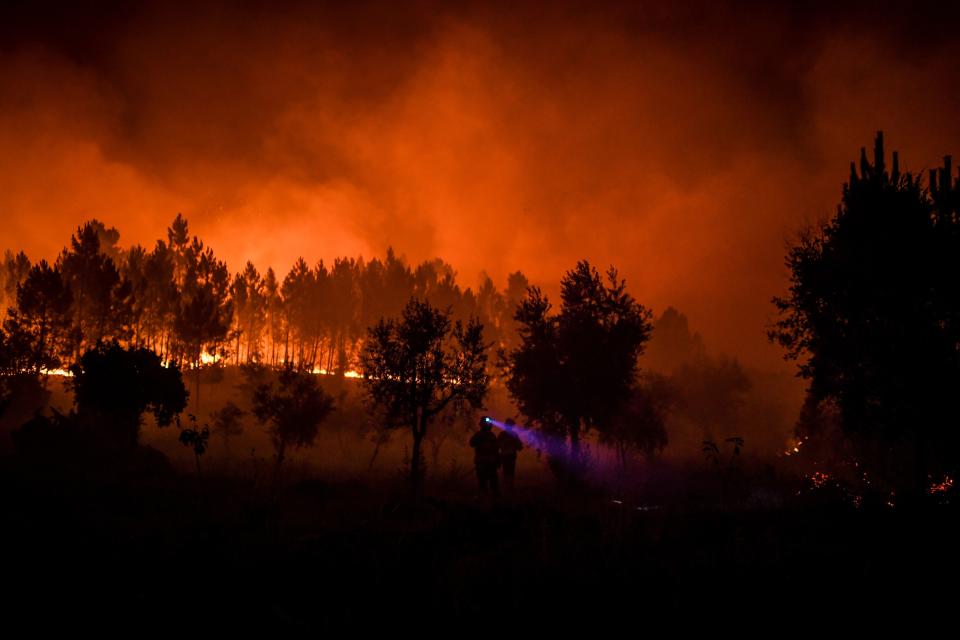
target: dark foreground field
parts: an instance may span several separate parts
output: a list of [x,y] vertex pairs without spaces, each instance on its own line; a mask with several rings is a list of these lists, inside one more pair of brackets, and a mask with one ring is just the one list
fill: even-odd
[[954,507],[940,504],[912,510],[834,505],[807,499],[772,509],[722,509],[703,506],[618,504],[598,490],[561,491],[551,486],[521,490],[513,500],[484,505],[466,484],[411,502],[401,484],[364,485],[308,477],[292,481],[280,494],[243,477],[190,476],[174,472],[161,457],[144,447],[141,458],[118,470],[108,463],[92,469],[51,473],[20,461],[6,459],[1,469],[4,611],[7,624],[27,623],[36,632],[55,627],[111,629],[140,634],[157,628],[188,633],[197,629],[301,631],[334,629],[411,631],[545,629],[583,623],[595,629],[624,627],[624,635],[637,635],[654,623],[707,624],[720,631],[763,621],[787,627],[816,620],[928,616],[950,612],[956,600],[959,528]]

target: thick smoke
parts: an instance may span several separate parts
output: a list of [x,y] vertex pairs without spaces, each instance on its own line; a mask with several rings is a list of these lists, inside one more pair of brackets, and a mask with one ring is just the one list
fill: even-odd
[[960,150],[960,121],[955,112],[960,45],[948,38],[946,9],[907,13],[866,5],[818,11],[801,6],[660,9],[597,3],[495,7],[487,3],[451,9],[442,4],[350,3],[352,7],[148,3],[65,10],[14,2],[0,21],[0,247],[23,248],[35,257],[53,257],[78,223],[93,216],[121,229],[123,243],[153,243],[178,211],[236,270],[246,258],[284,270],[296,259],[382,253],[391,244],[414,261],[438,255],[454,264],[466,286],[484,269],[501,282],[518,267],[549,290],[580,257],[618,266],[639,299],[659,312],[671,303],[684,311],[709,345],[755,366],[779,366],[780,353],[763,339],[772,296],[785,288],[784,244],[802,223],[832,214],[850,161],[881,127],[910,170],[935,165],[943,154]]

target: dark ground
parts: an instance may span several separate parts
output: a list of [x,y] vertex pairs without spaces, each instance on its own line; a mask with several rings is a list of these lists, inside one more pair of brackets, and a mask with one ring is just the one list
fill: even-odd
[[825,620],[898,616],[927,618],[952,611],[957,599],[960,529],[953,505],[933,504],[910,510],[799,500],[774,509],[662,506],[645,512],[593,490],[530,489],[496,505],[483,504],[466,486],[411,502],[401,484],[370,486],[311,478],[292,480],[276,499],[267,485],[236,476],[191,476],[174,472],[159,454],[143,447],[138,458],[121,469],[108,462],[54,471],[23,460],[3,459],[1,483],[5,621],[39,631],[60,626],[128,631],[167,629],[184,632],[198,629],[300,631],[348,628],[356,630],[415,630],[563,628],[574,624],[641,632],[653,624],[707,624],[718,630]]

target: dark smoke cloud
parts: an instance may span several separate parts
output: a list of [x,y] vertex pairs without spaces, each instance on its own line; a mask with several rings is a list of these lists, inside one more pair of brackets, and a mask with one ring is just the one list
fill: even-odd
[[927,4],[923,12],[868,3],[817,7],[809,3],[671,7],[594,3],[466,4],[428,3],[236,4],[79,4],[12,3],[4,6],[0,30],[0,244],[52,258],[81,220],[95,216],[121,228],[123,243],[153,243],[178,211],[237,269],[245,258],[285,270],[294,259],[382,253],[390,244],[413,260],[442,255],[470,286],[483,268],[500,281],[517,267],[550,288],[579,257],[618,266],[639,298],[659,312],[670,303],[684,310],[709,345],[764,366],[776,366],[780,354],[762,337],[772,296],[785,288],[784,243],[801,224],[832,213],[850,161],[880,128],[914,171],[935,164],[944,153],[960,149],[960,120],[956,116],[960,44],[953,38],[958,10]]

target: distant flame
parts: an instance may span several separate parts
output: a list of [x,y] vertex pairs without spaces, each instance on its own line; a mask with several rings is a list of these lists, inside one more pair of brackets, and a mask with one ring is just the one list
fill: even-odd
[[928,489],[928,493],[932,495],[941,494],[950,490],[954,483],[952,476],[946,475],[941,482],[932,484]]
[[61,368],[56,369],[41,369],[41,373],[44,375],[51,376],[72,377],[73,373],[67,369]]
[[[73,377],[74,374],[69,369],[63,368],[55,369],[41,369],[41,374],[47,376]],[[206,365],[217,363],[221,359],[217,356],[204,352],[201,355],[201,364]],[[338,375],[337,371],[329,371],[324,368],[314,367],[312,373],[316,375],[323,375],[327,376]],[[345,378],[358,379],[363,377],[363,373],[353,370],[349,370],[342,373]],[[165,366],[170,366],[174,360],[168,360],[162,363]]]
[[[324,368],[314,367],[312,373],[316,375],[337,375],[337,371],[329,371]],[[346,371],[341,374],[347,378],[362,378],[362,373],[352,370]]]
[[800,448],[806,440],[804,439],[797,439],[788,444],[788,448],[784,451],[783,455],[788,456],[795,454],[800,452]]
[[813,473],[808,476],[814,487],[818,489],[821,488],[830,481],[831,477],[828,473],[818,471]]

